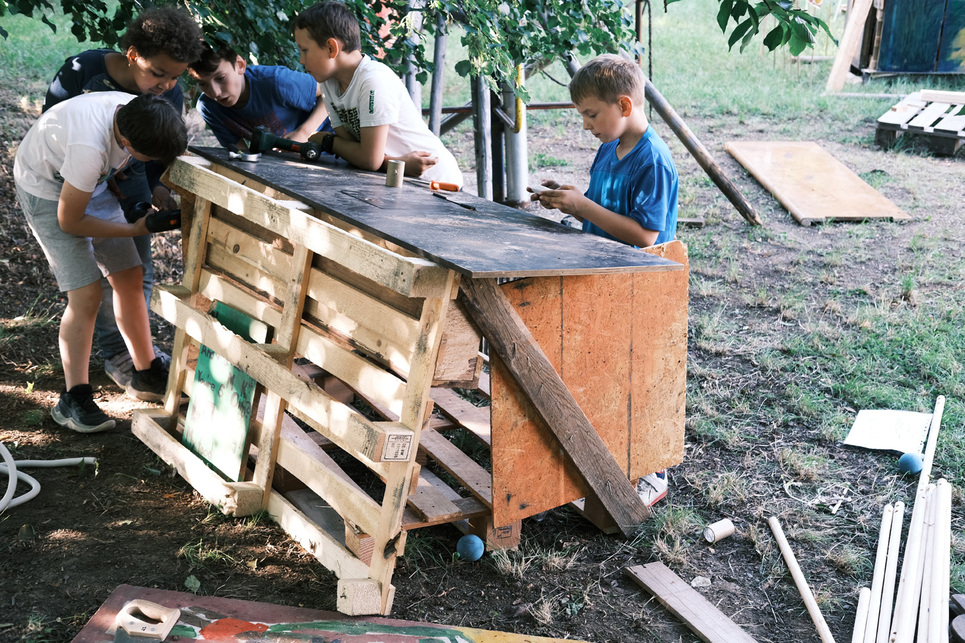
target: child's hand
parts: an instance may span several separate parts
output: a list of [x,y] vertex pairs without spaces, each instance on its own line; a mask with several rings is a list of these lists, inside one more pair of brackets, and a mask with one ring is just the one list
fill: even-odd
[[[558,209],[565,214],[569,214],[582,221],[582,218],[578,216],[578,211],[582,201],[587,198],[572,185],[559,185],[552,181],[544,181],[544,185],[548,188],[538,194],[534,194],[533,199],[538,200],[543,207],[549,209]],[[551,188],[548,184],[552,184]]]
[[165,210],[178,209],[179,205],[170,189],[163,185],[159,184],[152,189],[152,204],[159,210]]
[[397,158],[405,163],[405,176],[420,177],[424,172],[437,163],[438,159],[429,152],[425,151],[413,151]]

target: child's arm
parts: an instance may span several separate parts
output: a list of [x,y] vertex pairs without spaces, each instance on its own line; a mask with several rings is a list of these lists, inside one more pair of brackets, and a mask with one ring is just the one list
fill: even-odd
[[427,151],[413,151],[399,157],[392,157],[386,156],[382,165],[378,171],[386,171],[388,162],[392,160],[398,160],[405,163],[405,176],[418,177],[438,162],[438,157],[432,155],[432,153]]
[[659,235],[659,231],[646,229],[630,217],[613,212],[599,205],[578,191],[574,186],[565,185],[555,189],[549,189],[538,194],[538,199],[542,206],[551,209],[555,208],[582,221],[587,220],[622,242],[639,247],[653,246]]
[[61,191],[57,214],[60,227],[66,233],[78,236],[89,237],[132,237],[147,234],[146,217],[142,217],[132,224],[105,220],[87,215],[85,211],[93,192],[86,192],[65,181]]
[[[328,132],[314,134],[309,140],[320,143],[325,151],[337,155],[356,167],[365,170],[376,171],[380,169],[385,161],[385,148],[389,124],[360,128],[360,141],[355,141],[342,125],[336,127],[334,135]],[[331,139],[330,144],[325,138]]]
[[316,103],[314,108],[304,122],[297,128],[291,132],[286,134],[285,137],[298,142],[304,142],[309,140],[309,137],[316,133],[322,124],[328,116],[328,113],[322,93],[320,84],[316,83]]

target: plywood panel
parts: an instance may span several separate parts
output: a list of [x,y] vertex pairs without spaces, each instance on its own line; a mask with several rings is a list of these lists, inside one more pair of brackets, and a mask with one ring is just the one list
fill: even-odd
[[[568,276],[558,280],[526,279],[501,286],[506,295],[621,468],[632,479],[681,462],[683,454],[687,324],[687,269],[670,273],[676,279],[651,281],[642,277],[658,275],[612,275]],[[497,357],[491,356],[492,392],[493,514],[496,527],[587,496],[589,489],[537,413],[519,391]],[[686,249],[679,241],[657,247],[656,255],[686,264]]]
[[[564,456],[557,442],[525,395],[519,390],[497,356],[491,356],[492,399],[491,416],[492,428],[493,516],[495,526],[499,527],[562,504],[558,501],[573,484],[565,480]],[[550,362],[556,367],[560,364],[562,349],[562,278],[533,278],[516,281],[502,286],[503,291],[540,345]]]
[[[688,305],[688,269],[682,272],[633,276],[633,317],[632,378],[633,384],[631,404],[633,422],[629,433],[630,455],[629,477],[633,479],[681,463],[684,455]],[[689,267],[686,246],[677,240],[645,250]]]
[[960,73],[965,72],[965,0],[947,0],[938,59],[938,71],[945,73]]
[[732,141],[725,144],[725,149],[741,163],[792,215],[802,225],[826,221],[858,221],[873,218],[906,219],[910,217],[860,178],[857,174],[813,142]]
[[935,72],[943,18],[944,2],[921,2],[917,0],[889,0],[885,3],[883,24],[878,67],[878,71],[911,72]]
[[240,174],[265,184],[310,206],[319,212],[328,214],[443,266],[472,277],[486,277],[610,273],[674,269],[673,264],[637,252],[624,244],[581,232],[547,219],[461,192],[451,201],[433,196],[433,191],[407,183],[400,188],[386,188],[384,175],[349,170],[342,164],[327,160],[309,164],[266,153],[256,164],[231,160],[226,149],[191,147],[192,151]]

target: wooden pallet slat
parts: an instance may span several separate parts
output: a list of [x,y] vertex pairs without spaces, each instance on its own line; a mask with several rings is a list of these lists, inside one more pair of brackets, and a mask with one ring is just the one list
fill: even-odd
[[468,490],[491,509],[492,503],[492,475],[442,435],[431,429],[423,429],[420,439],[420,447],[463,485]]

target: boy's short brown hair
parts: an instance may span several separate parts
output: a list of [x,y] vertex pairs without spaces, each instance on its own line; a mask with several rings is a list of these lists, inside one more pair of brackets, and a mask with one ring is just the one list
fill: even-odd
[[341,42],[346,53],[361,49],[361,40],[360,29],[357,17],[345,4],[332,0],[326,0],[310,7],[296,16],[293,28],[306,30],[308,34],[318,45],[323,46],[329,38],[335,38]]
[[172,104],[162,97],[150,94],[141,94],[119,108],[116,117],[118,130],[123,137],[127,139],[134,150],[165,165],[169,164],[187,149],[187,134],[184,120]]
[[218,39],[214,39],[214,47],[205,41],[199,58],[188,65],[189,69],[198,75],[214,73],[223,61],[228,61],[234,64],[238,57],[237,52],[230,46],[226,43]]
[[572,102],[577,103],[587,98],[595,97],[609,104],[616,104],[621,96],[629,96],[635,105],[642,105],[645,98],[645,88],[646,78],[639,66],[633,61],[611,54],[604,54],[590,61],[580,68],[568,83]]

